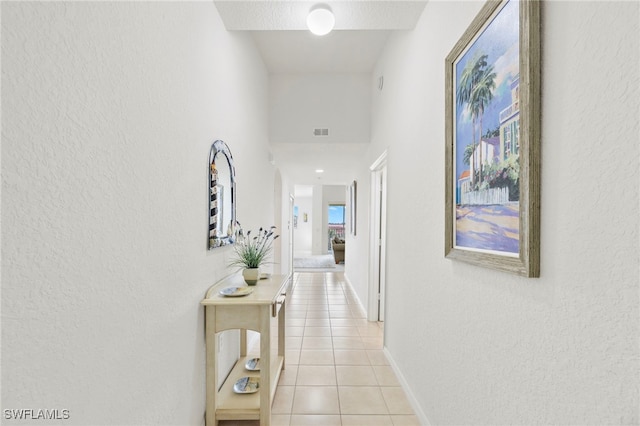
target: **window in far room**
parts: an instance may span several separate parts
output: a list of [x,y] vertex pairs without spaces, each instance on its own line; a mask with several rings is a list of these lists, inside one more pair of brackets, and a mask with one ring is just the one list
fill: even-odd
[[328,207],[328,250],[331,250],[331,240],[336,237],[343,239],[345,238],[345,204],[330,204]]

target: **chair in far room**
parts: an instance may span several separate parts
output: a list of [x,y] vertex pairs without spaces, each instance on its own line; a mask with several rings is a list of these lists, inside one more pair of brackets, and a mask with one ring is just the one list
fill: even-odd
[[332,247],[334,258],[336,264],[344,263],[345,257],[345,240],[337,237],[334,237],[332,241]]

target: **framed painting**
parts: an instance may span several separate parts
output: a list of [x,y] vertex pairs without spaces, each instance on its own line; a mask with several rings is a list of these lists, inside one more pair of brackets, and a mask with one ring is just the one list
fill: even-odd
[[540,186],[540,5],[538,1],[522,0],[489,0],[484,6],[445,60],[446,124],[445,257],[528,277],[538,277],[540,272],[539,258]]

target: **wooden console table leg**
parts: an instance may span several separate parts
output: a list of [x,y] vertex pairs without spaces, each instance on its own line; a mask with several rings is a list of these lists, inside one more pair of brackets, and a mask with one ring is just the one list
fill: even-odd
[[271,329],[271,306],[265,306],[260,309],[260,357],[261,361],[260,376],[260,426],[270,426],[271,422],[271,353],[270,349]]
[[217,385],[218,377],[216,365],[218,345],[215,328],[215,306],[207,306],[205,309],[205,330],[206,352],[206,393],[205,418],[206,426],[217,426],[216,411]]
[[285,344],[285,339],[286,317],[286,306],[287,302],[286,298],[281,307],[278,317],[278,355],[283,357],[283,364],[282,369],[286,369]]

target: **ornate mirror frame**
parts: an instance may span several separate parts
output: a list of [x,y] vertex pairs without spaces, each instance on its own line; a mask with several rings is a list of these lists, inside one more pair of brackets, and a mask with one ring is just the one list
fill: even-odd
[[[236,209],[236,193],[235,170],[233,159],[229,148],[225,142],[221,140],[216,140],[211,146],[209,157],[208,201],[208,218],[208,250],[234,243],[235,239]],[[218,168],[228,166],[229,170],[229,188],[224,188],[218,181]],[[228,212],[224,208],[224,202],[226,197],[230,197],[230,208]],[[224,224],[228,225],[225,229]]]

